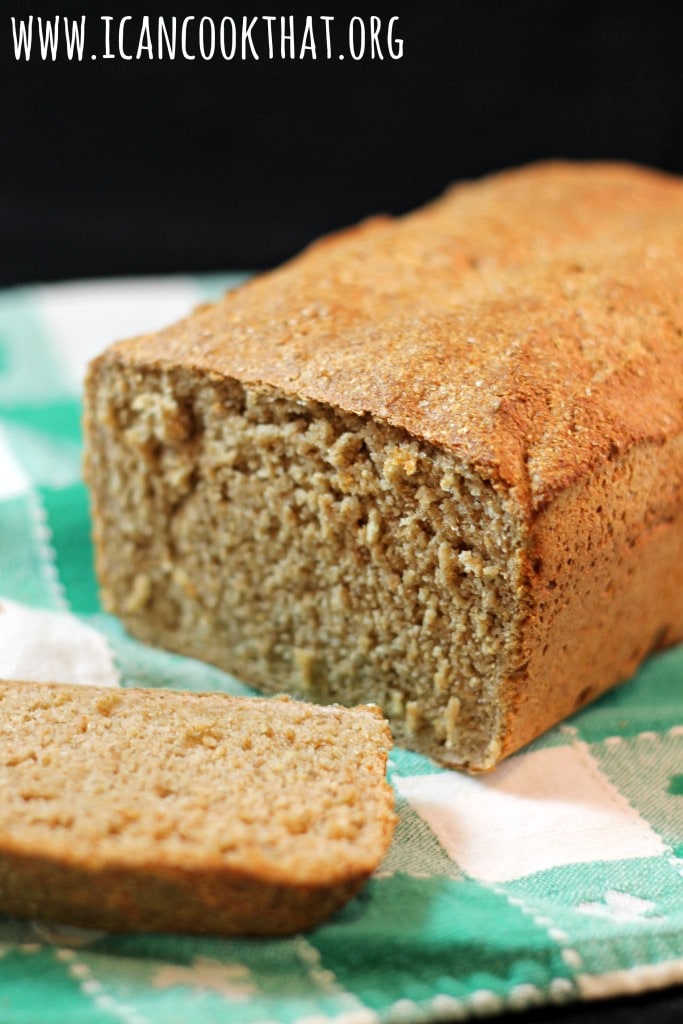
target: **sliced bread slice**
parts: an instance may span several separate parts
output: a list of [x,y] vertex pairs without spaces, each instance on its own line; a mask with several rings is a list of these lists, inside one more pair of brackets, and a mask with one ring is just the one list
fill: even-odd
[[392,790],[384,778],[391,734],[377,707],[320,707],[284,699],[239,698],[221,694],[0,682],[0,910],[11,914],[117,931],[156,931],[223,934],[286,934],[320,923],[359,891],[388,849],[394,826]]

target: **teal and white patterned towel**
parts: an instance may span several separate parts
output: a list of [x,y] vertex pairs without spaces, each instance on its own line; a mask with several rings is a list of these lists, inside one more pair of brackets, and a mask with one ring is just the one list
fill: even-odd
[[[400,820],[392,850],[364,892],[327,924],[308,934],[279,940],[235,940],[158,936],[113,937],[0,918],[0,1020],[17,1024],[56,1021],[137,1024],[332,1024],[458,1020],[544,1004],[636,992],[683,981],[683,649],[673,649],[650,660],[637,677],[528,748],[488,776],[473,778],[440,769],[425,758],[396,749],[389,764]],[[80,389],[85,361],[113,338],[161,326],[232,282],[234,278],[181,278],[24,288],[0,293],[0,673],[132,684],[246,692],[244,687],[216,669],[133,642],[99,607],[92,567],[87,496],[81,480]]]

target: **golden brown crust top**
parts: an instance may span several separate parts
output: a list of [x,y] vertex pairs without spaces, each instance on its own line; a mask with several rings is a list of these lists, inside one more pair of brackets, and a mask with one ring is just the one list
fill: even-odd
[[660,440],[683,430],[683,181],[660,173],[623,164],[576,164],[555,162],[535,165],[455,187],[442,198],[403,219],[377,218],[321,241],[278,270],[262,276],[161,333],[119,343],[108,356],[137,365],[182,365],[247,383],[260,384],[381,420],[449,449],[507,487],[515,488],[524,504],[537,509],[588,470],[637,443]]

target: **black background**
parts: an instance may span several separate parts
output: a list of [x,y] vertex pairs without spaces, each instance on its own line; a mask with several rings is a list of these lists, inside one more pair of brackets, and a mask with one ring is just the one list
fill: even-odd
[[[399,213],[430,198],[454,180],[545,157],[628,159],[683,173],[683,5],[575,0],[469,0],[465,2],[302,5],[296,2],[233,5],[228,3],[116,5],[64,3],[5,8],[0,16],[0,285],[87,276],[264,268],[283,260],[318,235],[380,210]],[[14,62],[9,16],[46,15],[175,15],[334,14],[341,25],[352,15],[399,15],[397,34],[405,40],[402,60],[325,61],[193,62]],[[612,1021],[629,1024],[648,1019],[657,1024],[683,1020],[681,989],[645,998],[537,1013],[513,1020]]]
[[[306,5],[297,2],[227,3],[75,4],[65,0],[59,4],[25,4],[23,11],[4,7],[0,20],[0,100],[3,126],[0,165],[0,284],[91,275],[262,268],[278,263],[319,234],[377,211],[400,212],[428,200],[453,180],[547,156],[629,159],[683,172],[683,5],[592,0],[455,0],[451,2]],[[268,61],[154,61],[15,62],[9,14],[82,15],[97,25],[100,14],[130,14],[157,15],[334,14],[340,26],[353,14],[399,15],[397,34],[405,40],[402,60]]]

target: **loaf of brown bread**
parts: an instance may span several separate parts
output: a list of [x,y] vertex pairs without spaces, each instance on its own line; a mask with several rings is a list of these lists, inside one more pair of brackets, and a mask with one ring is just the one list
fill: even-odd
[[384,777],[391,740],[389,729],[377,708],[324,708],[294,701],[140,689],[116,690],[56,684],[0,682],[0,912],[110,930],[234,934],[285,934],[316,925],[356,894],[384,855],[394,828],[392,791]]
[[388,712],[398,740],[452,765],[484,770],[634,671],[647,652],[683,637],[683,182],[670,176],[626,165],[549,163],[458,186],[437,202],[400,219],[379,218],[322,241],[279,270],[266,274],[165,331],[116,344],[92,365],[87,385],[87,476],[92,493],[97,562],[104,602],[138,638],[214,662],[265,691],[287,690],[320,701],[377,702]]

